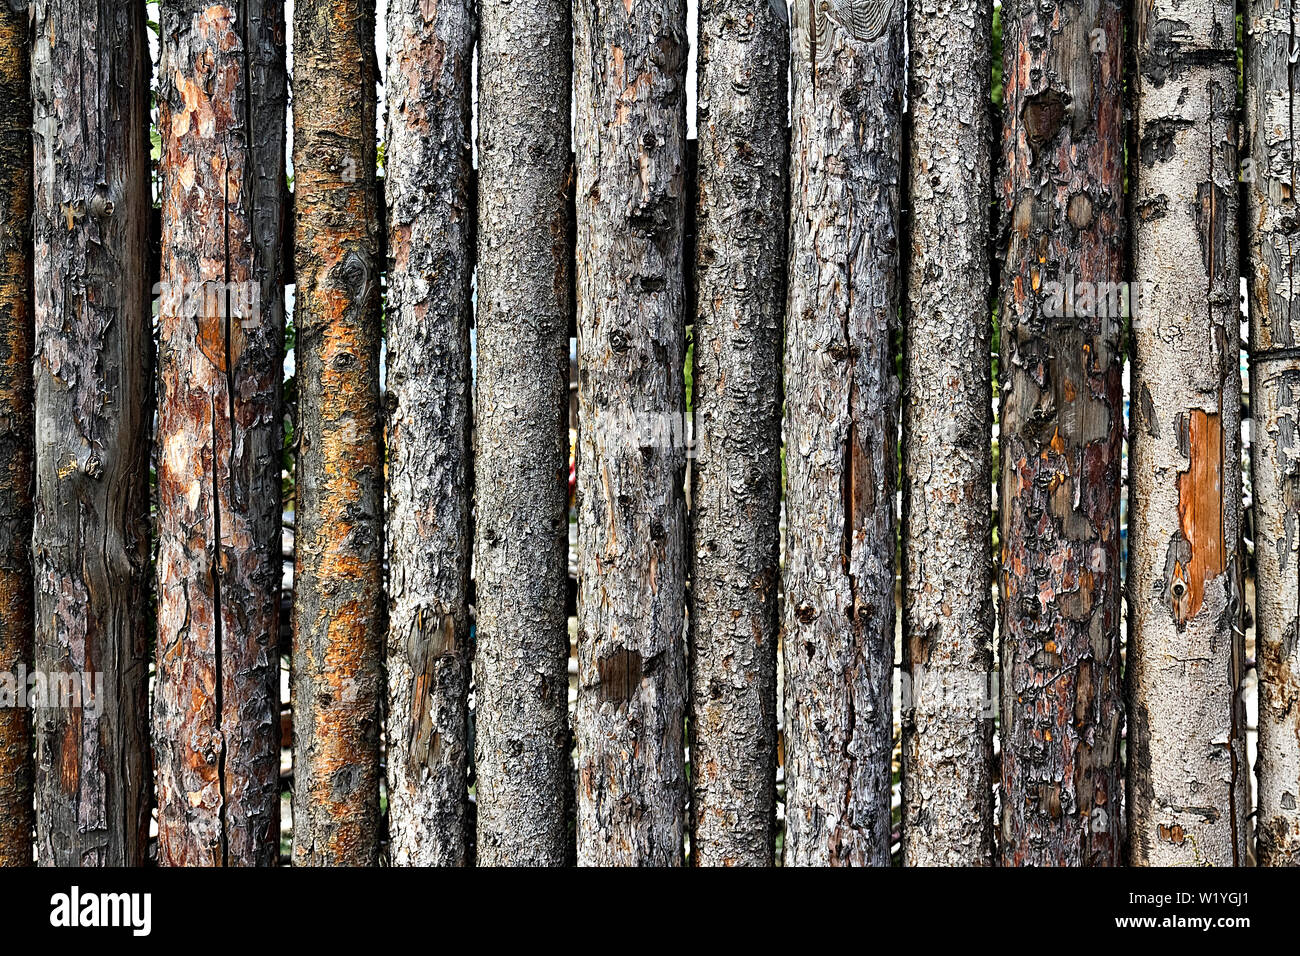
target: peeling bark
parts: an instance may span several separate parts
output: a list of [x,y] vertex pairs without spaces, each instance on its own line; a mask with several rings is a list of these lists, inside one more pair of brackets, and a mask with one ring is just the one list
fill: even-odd
[[910,11],[910,236],[903,413],[904,654],[905,662],[903,713],[904,858],[907,866],[987,866],[993,863],[993,776],[991,690],[993,624],[990,487],[991,477],[990,259],[988,248],[993,160],[989,101],[992,3],[987,0],[918,0]]
[[471,658],[468,597],[471,546],[470,373],[469,359],[470,285],[474,266],[470,104],[475,15],[471,0],[389,0],[388,24],[386,189],[389,231],[387,410],[389,584],[387,774],[392,861],[399,865],[463,865],[472,860],[467,800],[469,751],[468,696]]
[[684,380],[686,124],[685,120],[686,8],[685,0],[627,0],[607,5],[596,0],[576,0],[575,19],[577,198],[577,328],[581,434],[578,455],[579,693],[577,715],[578,769],[577,796],[578,860],[582,865],[679,865],[683,858],[685,779],[683,740],[686,697],[684,618],[685,513]]
[[379,747],[383,686],[383,467],[379,381],[379,279],[376,171],[374,0],[296,0],[294,22],[294,152],[297,292],[298,436],[294,626],[294,863],[300,865],[375,865],[379,846]]
[[563,866],[569,860],[566,791],[571,766],[567,708],[568,390],[572,244],[568,214],[572,72],[570,0],[539,0],[529,4],[486,0],[480,3],[477,379],[475,463],[484,477],[476,491],[476,803],[479,864]]
[[789,298],[785,351],[787,470],[787,539],[784,590],[785,738],[787,785],[785,865],[889,865],[895,581],[897,390],[892,344],[900,298],[900,201],[904,30],[902,5],[893,0],[877,5],[888,15],[879,25],[858,23],[842,0],[829,8],[801,0],[794,7]]
[[1244,865],[1248,812],[1243,710],[1238,691],[1243,667],[1239,546],[1241,505],[1239,425],[1240,415],[1235,22],[1231,0],[1140,0],[1137,7],[1136,150],[1133,158],[1135,272],[1142,295],[1133,320],[1129,606],[1130,626],[1127,659],[1130,701],[1128,810],[1132,864]]
[[140,865],[147,852],[150,777],[148,741],[147,658],[152,629],[148,463],[152,368],[147,250],[149,221],[148,64],[144,3],[118,0],[37,0],[32,4],[35,192],[34,196],[36,480],[33,544],[36,620],[36,666],[45,674],[75,681],[80,694],[83,674],[93,679],[93,705],[44,709],[36,721],[37,856],[44,865]]
[[[0,439],[0,605],[0,675],[14,675],[33,666],[33,594],[31,555],[34,420],[33,415],[32,364],[33,340],[31,230],[32,159],[30,75],[27,4],[0,4],[0,330]],[[33,789],[30,709],[19,706],[0,706],[0,867],[32,864]]]
[[775,847],[776,711],[781,473],[781,373],[786,259],[788,26],[785,11],[764,0],[704,0],[699,15],[698,175],[694,349],[696,445],[692,491],[690,679],[692,782],[692,854],[696,866],[773,866]]
[[1004,8],[1005,109],[1002,214],[1007,243],[1001,306],[1001,692],[1002,864],[1010,865],[1102,866],[1120,864],[1123,845],[1121,739],[1123,716],[1120,651],[1120,508],[1123,423],[1122,285],[1125,263],[1121,4],[1116,0],[1040,3],[1022,1]]
[[162,222],[162,281],[159,314],[158,524],[158,639],[153,731],[158,799],[160,865],[275,865],[279,854],[279,612],[281,585],[281,461],[283,442],[281,402],[284,321],[280,274],[284,196],[285,73],[283,8],[279,0],[245,0],[224,5],[202,0],[166,0],[162,7],[160,102]]
[[1300,653],[1296,650],[1300,629],[1300,409],[1300,317],[1294,317],[1295,279],[1300,251],[1295,231],[1298,212],[1296,199],[1297,89],[1300,67],[1291,61],[1300,19],[1292,0],[1252,0],[1248,7],[1246,54],[1247,159],[1245,165],[1247,247],[1251,322],[1251,395],[1253,418],[1253,481],[1255,517],[1256,627],[1259,669],[1259,716],[1257,854],[1261,866],[1300,865]]

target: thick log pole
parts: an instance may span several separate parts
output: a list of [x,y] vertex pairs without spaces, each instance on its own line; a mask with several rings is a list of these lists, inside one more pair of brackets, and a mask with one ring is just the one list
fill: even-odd
[[787,473],[787,531],[784,630],[787,799],[785,865],[889,865],[891,827],[892,690],[894,665],[897,401],[893,343],[900,300],[900,206],[904,30],[903,3],[897,0],[861,4],[797,2],[794,9],[789,296],[785,350]]
[[577,0],[575,14],[578,370],[581,431],[578,456],[579,514],[579,658],[577,822],[579,863],[599,865],[678,865],[683,859],[686,782],[683,743],[686,696],[686,665],[683,645],[686,524],[684,492],[684,378],[686,143],[685,103],[686,3],[682,0],[629,0],[617,3]]
[[1235,5],[1231,0],[1138,0],[1136,23],[1136,147],[1132,155],[1134,270],[1140,301],[1133,318],[1127,665],[1129,682],[1128,781],[1129,858],[1134,865],[1243,865],[1249,813],[1244,711],[1239,691],[1244,665],[1240,548],[1241,521],[1238,194]]
[[1123,286],[1125,260],[1121,4],[1116,0],[1043,3],[1017,0],[1003,7],[1005,104],[1001,217],[1008,241],[1001,296],[1001,681],[1002,787],[1001,856],[1003,865],[1094,866],[1119,864],[1123,847],[1121,743],[1123,712],[1120,660],[1120,490],[1123,431],[1122,366]]
[[285,83],[283,9],[279,0],[242,0],[222,5],[202,0],[169,0],[163,4],[160,82],[162,276],[159,309],[158,527],[158,631],[153,733],[158,799],[160,865],[274,865],[279,857],[279,622],[281,579],[281,482],[284,307],[280,283],[284,191]]
[[63,681],[63,699],[39,713],[36,723],[36,805],[38,858],[43,865],[119,866],[143,864],[147,850],[151,778],[148,737],[147,660],[154,627],[150,585],[149,444],[153,367],[147,275],[149,214],[149,89],[144,0],[37,0],[32,4],[35,189],[34,193],[36,492],[33,540],[37,667],[47,678]]
[[294,150],[297,294],[295,308],[299,394],[293,673],[294,754],[293,859],[297,865],[375,865],[379,848],[379,748],[383,686],[383,467],[379,375],[379,280],[376,172],[374,0],[296,0],[294,15]]
[[[17,675],[33,665],[33,606],[31,556],[34,421],[33,416],[32,361],[33,343],[31,231],[32,157],[30,76],[27,3],[0,2],[0,349],[0,488],[0,681],[13,680],[12,691],[18,693]],[[0,866],[24,866],[32,863],[33,787],[30,709],[14,700],[0,702]]]
[[989,229],[993,162],[989,101],[992,3],[988,0],[915,0],[909,11],[909,42],[912,60],[910,99],[909,257],[903,414],[904,649],[903,720],[904,853],[906,865],[988,866],[993,856],[993,787],[991,686],[993,623],[990,484],[991,480],[991,337]]
[[[470,499],[471,477],[470,442],[471,385],[469,336],[475,209],[472,197],[471,87],[475,16],[472,0],[389,0],[388,15],[386,194],[388,207],[387,374],[389,625],[387,648],[387,774],[392,861],[398,865],[465,865],[473,826],[468,814],[470,637],[468,595],[471,550]],[[530,37],[519,40],[526,49],[535,41]]]

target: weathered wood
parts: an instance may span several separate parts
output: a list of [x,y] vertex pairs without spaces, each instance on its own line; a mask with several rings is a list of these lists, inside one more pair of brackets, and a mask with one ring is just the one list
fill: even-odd
[[1235,10],[1232,0],[1141,0],[1137,7],[1136,148],[1132,153],[1135,278],[1142,296],[1133,318],[1132,413],[1131,423],[1127,666],[1130,685],[1127,802],[1132,864],[1244,864],[1249,810],[1243,710],[1238,690],[1244,667],[1239,541],[1241,516],[1238,223]]
[[392,860],[397,865],[462,865],[470,860],[467,779],[469,757],[468,702],[470,663],[468,592],[471,547],[470,506],[470,440],[471,386],[469,339],[475,208],[471,191],[471,66],[476,24],[471,0],[389,0],[388,25],[386,190],[388,206],[389,264],[387,311],[388,554],[390,562],[389,585],[387,773]]
[[991,474],[990,258],[988,248],[993,162],[990,104],[991,0],[914,0],[909,12],[910,86],[909,242],[902,453],[904,562],[903,807],[904,858],[907,865],[987,866],[993,863],[993,786],[991,684],[993,627],[990,483]]
[[[19,674],[32,668],[33,642],[31,544],[34,429],[32,379],[33,328],[31,234],[32,157],[30,75],[27,4],[0,3],[0,329],[0,442],[0,697],[10,690],[16,695],[27,688],[18,684]],[[16,700],[0,700],[0,866],[27,866],[32,862],[33,790],[30,709]]]
[[161,294],[159,305],[158,527],[158,638],[153,732],[158,804],[158,862],[163,865],[274,865],[279,857],[279,613],[281,582],[281,485],[284,312],[279,273],[283,211],[286,88],[284,18],[281,0],[244,0],[216,6],[205,0],[164,0],[162,11],[160,86],[161,184],[163,215]]
[[686,7],[684,0],[631,0],[614,4],[577,0],[575,15],[577,202],[576,269],[580,424],[578,459],[579,683],[577,718],[578,766],[578,861],[588,865],[677,865],[682,862],[686,787],[683,742],[686,696],[685,627],[684,372],[685,279],[683,238],[685,214],[686,125],[685,121]]
[[698,188],[694,336],[695,453],[692,494],[690,677],[690,750],[692,758],[692,855],[696,865],[773,865],[775,846],[776,713],[781,472],[781,377],[786,255],[788,26],[784,9],[766,0],[703,0],[699,16],[699,87],[697,121],[701,175]]
[[298,435],[293,681],[294,746],[293,859],[298,865],[374,865],[379,851],[379,748],[383,687],[383,466],[379,376],[379,276],[376,191],[374,0],[297,0],[294,13],[294,162],[295,188]]
[[1003,865],[1115,866],[1123,850],[1121,740],[1123,712],[1120,660],[1120,507],[1123,429],[1122,346],[1123,302],[1109,290],[1122,288],[1125,262],[1121,4],[1116,0],[1041,3],[1021,0],[1003,7],[1005,104],[1003,134],[1002,228],[1008,238],[1001,293],[1001,673],[1002,861]]
[[148,742],[147,657],[153,629],[149,577],[149,444],[152,368],[147,250],[149,216],[148,60],[144,3],[115,0],[37,0],[32,4],[35,189],[34,205],[36,486],[33,543],[37,668],[47,677],[74,683],[80,705],[42,709],[36,722],[36,803],[38,858],[46,865],[136,865],[145,862],[151,782]]
[[1292,0],[1254,0],[1248,5],[1245,48],[1247,156],[1243,164],[1251,326],[1251,399],[1254,435],[1252,450],[1255,528],[1256,634],[1259,669],[1259,714],[1257,856],[1261,866],[1300,865],[1300,608],[1300,435],[1300,320],[1294,316],[1294,275],[1300,263],[1295,228],[1300,215],[1296,199],[1297,132],[1295,126],[1300,68],[1291,58],[1300,17]]
[[787,527],[784,628],[787,802],[784,858],[786,865],[889,865],[891,826],[892,685],[894,664],[897,398],[893,343],[900,297],[900,203],[904,39],[903,8],[896,0],[864,5],[886,13],[879,25],[858,23],[843,0],[829,6],[800,1],[794,8],[789,297],[785,351],[787,470]]
[[480,865],[564,865],[569,858],[566,792],[571,765],[567,711],[569,642],[565,610],[568,538],[568,387],[572,241],[568,213],[572,73],[570,0],[539,0],[525,4],[501,0],[481,0],[479,54],[479,167],[475,466],[486,479],[478,484],[475,497],[476,657],[475,661],[477,854]]

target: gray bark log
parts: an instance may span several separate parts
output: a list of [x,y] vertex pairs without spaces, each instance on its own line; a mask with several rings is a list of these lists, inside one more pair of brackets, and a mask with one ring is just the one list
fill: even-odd
[[1130,625],[1127,664],[1130,687],[1127,799],[1132,864],[1244,864],[1248,813],[1244,718],[1239,692],[1244,653],[1241,626],[1241,573],[1238,555],[1241,517],[1238,230],[1238,169],[1236,143],[1235,4],[1229,0],[1149,0],[1138,5],[1133,213],[1136,281],[1141,295],[1133,320],[1128,603]]
[[1256,621],[1259,699],[1257,855],[1260,865],[1300,865],[1300,594],[1300,366],[1300,317],[1295,316],[1294,276],[1300,254],[1293,231],[1300,214],[1296,201],[1297,95],[1300,67],[1290,61],[1300,20],[1293,0],[1251,0],[1246,27],[1246,98],[1248,151],[1244,169],[1251,332],[1251,400],[1253,416],[1253,484],[1255,521]]
[[471,376],[469,365],[470,284],[474,265],[470,111],[471,65],[476,26],[471,0],[389,0],[388,24],[386,192],[389,230],[387,413],[389,483],[388,510],[389,591],[387,761],[391,855],[396,865],[464,865],[469,859],[470,822],[467,817],[469,634]]
[[690,750],[692,761],[692,856],[696,865],[773,865],[775,845],[776,700],[781,476],[781,372],[786,260],[788,26],[785,9],[766,0],[704,0],[699,12],[698,170],[694,358],[695,461],[692,482],[690,689]]
[[919,0],[910,6],[910,239],[903,414],[904,655],[903,715],[904,861],[909,866],[987,866],[993,863],[993,791],[991,685],[993,624],[990,485],[991,365],[990,261],[988,247],[993,162],[990,114],[991,0]]
[[572,73],[570,0],[484,0],[480,3],[476,466],[486,479],[477,485],[475,514],[476,634],[476,787],[478,863],[485,865],[563,865],[569,860],[566,791],[571,764],[567,712],[569,643],[566,612],[568,525],[568,372],[572,245],[568,213]]
[[677,865],[682,862],[686,784],[683,745],[686,692],[684,645],[685,451],[683,446],[685,277],[683,262],[686,156],[685,92],[686,14],[684,0],[628,0],[618,3],[577,0],[575,16],[577,199],[577,309],[580,423],[578,464],[579,522],[578,860],[585,865]]
[[118,0],[36,0],[32,7],[35,188],[34,218],[35,306],[36,505],[32,548],[36,586],[36,666],[43,672],[77,681],[93,676],[94,706],[46,709],[36,722],[37,855],[43,865],[142,865],[147,848],[151,777],[148,746],[147,657],[153,629],[149,577],[150,528],[148,471],[152,365],[147,249],[149,220],[148,60],[144,3]]
[[[32,159],[30,71],[27,4],[0,3],[0,329],[0,409],[0,513],[0,675],[13,675],[32,666],[33,609],[31,552],[34,419],[33,415],[32,372],[33,337],[31,232]],[[10,705],[0,708],[0,866],[27,866],[32,862],[33,786],[30,708]]]
[[375,865],[379,856],[379,750],[383,689],[383,465],[379,384],[379,280],[376,172],[374,0],[297,0],[294,12],[294,146],[298,437],[293,672],[294,757],[293,858],[296,865]]
[[891,825],[892,681],[894,664],[897,393],[893,346],[900,296],[899,234],[903,83],[903,6],[895,0],[884,0],[881,26],[859,24],[839,2],[828,11],[802,0],[794,8],[790,266],[785,357],[787,469],[787,532],[784,624],[786,795],[785,865],[889,865]]

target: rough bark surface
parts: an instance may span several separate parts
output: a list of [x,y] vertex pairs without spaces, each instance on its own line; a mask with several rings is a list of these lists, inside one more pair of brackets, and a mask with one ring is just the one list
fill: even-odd
[[904,652],[903,716],[904,859],[908,866],[987,866],[993,863],[993,788],[991,683],[993,626],[990,483],[991,469],[990,261],[988,247],[993,160],[989,101],[992,3],[987,0],[921,0],[911,5],[908,45],[911,51],[908,293],[903,414]]
[[773,866],[775,846],[776,711],[781,473],[781,374],[786,258],[788,27],[785,9],[766,0],[704,0],[699,15],[698,170],[694,373],[695,453],[692,494],[690,677],[690,750],[692,757],[692,855],[696,866]]
[[[147,250],[149,219],[148,89],[145,3],[116,0],[38,0],[32,5],[35,193],[34,215],[35,315],[36,501],[33,540],[37,668],[74,685],[84,706],[46,707],[36,719],[37,857],[45,865],[137,865],[145,862],[151,783],[148,740],[147,659],[152,630],[148,464],[152,368]],[[83,674],[95,694],[85,694]]]
[[[33,641],[31,544],[34,428],[32,382],[33,323],[31,297],[32,266],[30,225],[32,181],[31,101],[27,3],[0,3],[0,408],[5,409],[0,418],[0,685],[11,679],[16,694],[18,674],[32,667]],[[32,862],[33,792],[30,708],[0,699],[0,866],[26,866]]]
[[683,740],[687,688],[684,643],[685,500],[684,393],[686,123],[685,119],[686,7],[684,0],[576,0],[575,15],[578,370],[581,431],[578,456],[579,691],[577,714],[578,766],[577,800],[578,860],[583,865],[677,865],[682,862],[686,786]]
[[1123,429],[1122,368],[1122,285],[1125,262],[1121,4],[1116,0],[1041,3],[1020,0],[1003,8],[1005,103],[1002,216],[1007,245],[1001,303],[1001,683],[1002,785],[1001,858],[1004,865],[1098,866],[1119,864],[1123,848],[1121,738],[1123,719],[1120,650],[1120,507]]
[[787,538],[784,588],[785,742],[787,791],[785,865],[889,865],[891,825],[892,682],[894,664],[897,396],[893,349],[900,295],[899,197],[901,176],[904,17],[902,3],[884,0],[882,21],[860,22],[851,13],[870,4],[800,2],[794,7],[789,296],[785,354],[787,469]]
[[1130,859],[1133,864],[1244,865],[1248,814],[1244,719],[1239,690],[1243,669],[1239,540],[1241,519],[1238,230],[1238,174],[1235,113],[1236,75],[1234,4],[1229,0],[1139,0],[1137,8],[1136,147],[1133,154],[1135,278],[1142,296],[1133,319],[1128,677],[1130,698],[1128,735]]
[[462,865],[470,860],[467,779],[470,747],[467,703],[471,659],[468,594],[471,547],[470,496],[472,466],[470,458],[471,373],[469,364],[470,284],[474,266],[470,99],[475,17],[471,0],[390,0],[388,10],[386,197],[388,206],[387,373],[389,616],[388,645],[387,777],[392,861],[399,865]]
[[158,526],[158,640],[153,732],[158,799],[160,865],[274,865],[279,856],[279,619],[281,588],[281,393],[284,323],[280,270],[284,200],[285,73],[283,8],[279,0],[250,0],[218,5],[205,0],[170,0],[162,5],[160,102],[162,222],[162,278],[159,311]]
[[296,0],[294,30],[294,152],[297,291],[295,309],[299,393],[294,626],[294,863],[300,865],[374,865],[379,853],[379,749],[383,687],[383,470],[379,375],[379,280],[376,170],[374,0]]
[[1259,716],[1257,854],[1260,865],[1300,865],[1300,572],[1300,316],[1295,316],[1295,277],[1300,255],[1295,229],[1300,212],[1297,206],[1297,87],[1300,83],[1300,66],[1291,61],[1300,22],[1293,0],[1253,0],[1248,7],[1246,30],[1246,122],[1248,153],[1244,168],[1251,331],[1251,398],[1254,434],[1252,448],[1255,524],[1256,626],[1259,673]]
[[571,767],[567,712],[569,643],[566,611],[568,530],[568,332],[571,307],[571,239],[568,216],[572,47],[570,0],[540,0],[524,4],[501,0],[480,3],[476,467],[488,479],[478,484],[475,509],[476,651],[475,655],[477,858],[481,865],[564,865],[567,861],[566,789]]

